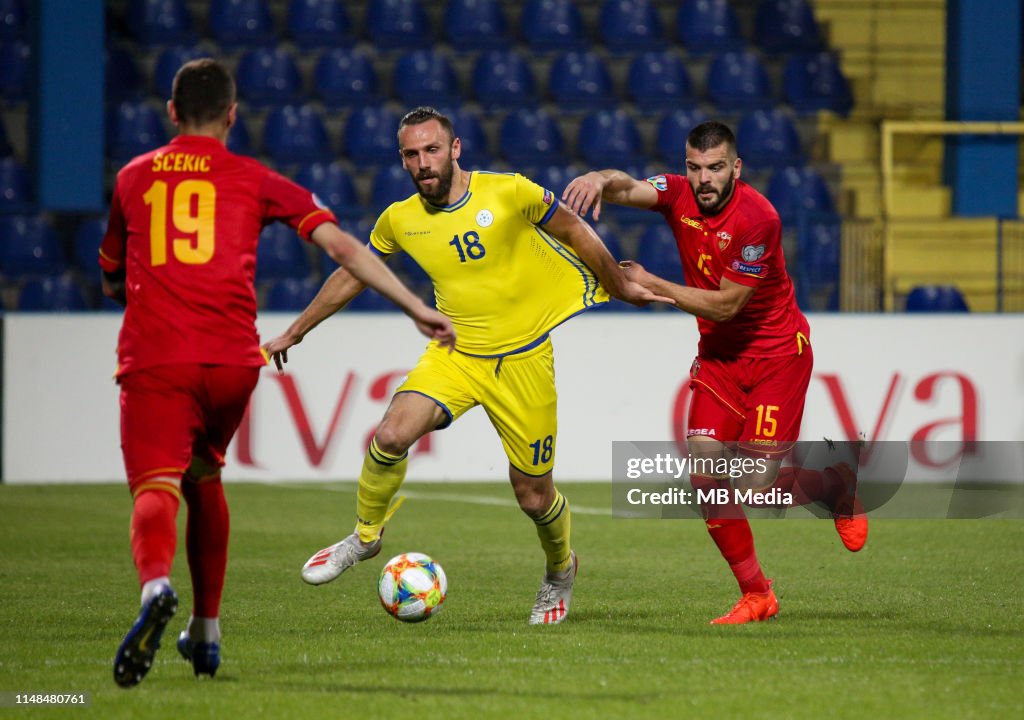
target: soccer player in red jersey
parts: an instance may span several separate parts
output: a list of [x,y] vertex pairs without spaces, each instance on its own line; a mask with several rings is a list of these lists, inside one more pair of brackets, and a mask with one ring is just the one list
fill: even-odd
[[[724,459],[734,450],[747,457],[764,461],[735,481],[738,490],[764,490],[773,486],[794,505],[823,500],[831,509],[840,538],[850,551],[860,550],[867,538],[867,520],[856,497],[856,474],[843,462],[822,471],[780,466],[798,438],[813,361],[808,322],[795,301],[794,288],[785,266],[779,215],[767,199],[740,179],[741,165],[732,131],[719,121],[702,122],[687,135],[685,176],[667,174],[639,180],[617,170],[593,171],[571,181],[562,198],[575,211],[598,218],[602,201],[661,212],[674,233],[688,285],[674,283],[649,273],[637,263],[624,263],[628,276],[659,295],[671,297],[679,309],[696,316],[700,335],[698,353],[690,369],[692,394],[687,431],[688,451],[693,458]],[[737,624],[768,619],[778,613],[778,602],[756,556],[750,525],[741,507],[735,503],[701,507],[710,534],[738,581],[742,596],[730,612],[711,623]],[[727,476],[690,474],[694,488],[728,487]]]
[[266,364],[255,325],[257,307],[254,279],[260,229],[272,221],[284,221],[356,276],[399,305],[423,333],[450,347],[455,342],[451,322],[414,296],[367,247],[337,226],[334,215],[306,190],[254,160],[229,153],[224,144],[237,115],[234,81],[222,65],[208,58],[186,63],[177,73],[167,111],[180,132],[168,145],[133,159],[118,174],[99,260],[104,292],[126,306],[118,347],[122,451],[133,504],[130,545],[142,589],[141,612],[117,651],[114,680],[123,687],[135,686],[147,673],[164,630],[176,610],[178,601],[168,579],[176,545],[176,516],[181,496],[188,507],[186,546],[193,587],[194,613],[177,646],[197,674],[214,675],[219,664],[219,610],[226,567],[229,517],[221,481],[225,450],[240,422],[262,366]]

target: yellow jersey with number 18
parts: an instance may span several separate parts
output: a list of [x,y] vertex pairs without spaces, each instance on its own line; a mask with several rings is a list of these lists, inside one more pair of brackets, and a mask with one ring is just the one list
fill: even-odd
[[458,335],[457,350],[470,355],[496,357],[521,351],[544,339],[552,328],[574,315],[609,300],[608,294],[574,251],[554,238],[542,228],[559,204],[553,193],[518,174],[472,172],[466,194],[446,207],[433,206],[418,194],[389,206],[379,218],[370,236],[371,247],[384,256],[404,249],[433,281],[437,309],[451,319]]

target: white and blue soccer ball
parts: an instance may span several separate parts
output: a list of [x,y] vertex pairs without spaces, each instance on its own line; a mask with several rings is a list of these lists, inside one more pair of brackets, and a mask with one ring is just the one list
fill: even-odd
[[383,568],[378,583],[378,593],[381,604],[390,615],[404,622],[418,622],[428,619],[439,611],[445,599],[447,591],[447,580],[443,568],[429,556],[422,553],[411,552],[399,555],[391,559]]

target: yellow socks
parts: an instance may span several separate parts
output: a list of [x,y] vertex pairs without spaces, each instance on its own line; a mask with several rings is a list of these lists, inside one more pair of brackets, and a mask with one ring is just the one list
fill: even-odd
[[366,454],[360,476],[357,497],[357,529],[361,542],[370,543],[378,539],[386,522],[401,503],[402,497],[389,509],[389,504],[405,478],[408,462],[408,453],[398,456],[391,455],[380,450],[374,438],[371,442]]
[[549,509],[540,517],[534,520],[537,529],[537,533],[546,556],[546,568],[548,573],[562,573],[571,566],[571,545],[570,541],[571,527],[571,517],[569,503],[556,488],[554,501]]

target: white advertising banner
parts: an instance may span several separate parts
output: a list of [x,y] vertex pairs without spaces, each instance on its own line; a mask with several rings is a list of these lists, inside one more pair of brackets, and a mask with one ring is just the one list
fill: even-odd
[[[802,440],[845,439],[964,442],[1024,439],[1024,316],[819,315],[810,317],[815,364],[804,417]],[[415,363],[426,342],[401,314],[342,314],[324,323],[292,351],[285,375],[266,367],[228,456],[225,478],[261,480],[353,479],[358,475],[365,446],[395,387]],[[11,483],[120,481],[123,475],[119,445],[118,390],[112,378],[120,316],[104,314],[48,315],[9,314],[4,317],[3,368],[3,481]],[[684,437],[689,371],[698,340],[694,321],[677,312],[584,315],[553,331],[559,397],[559,429],[555,473],[558,480],[608,480],[611,473],[612,441],[674,440]],[[408,477],[427,480],[505,480],[508,468],[502,448],[483,411],[477,407],[448,429],[428,435],[414,448]],[[264,315],[259,324],[263,337],[270,337],[285,327],[293,316]],[[928,456],[929,448],[950,446],[917,443],[919,465],[939,468],[952,460]]]

